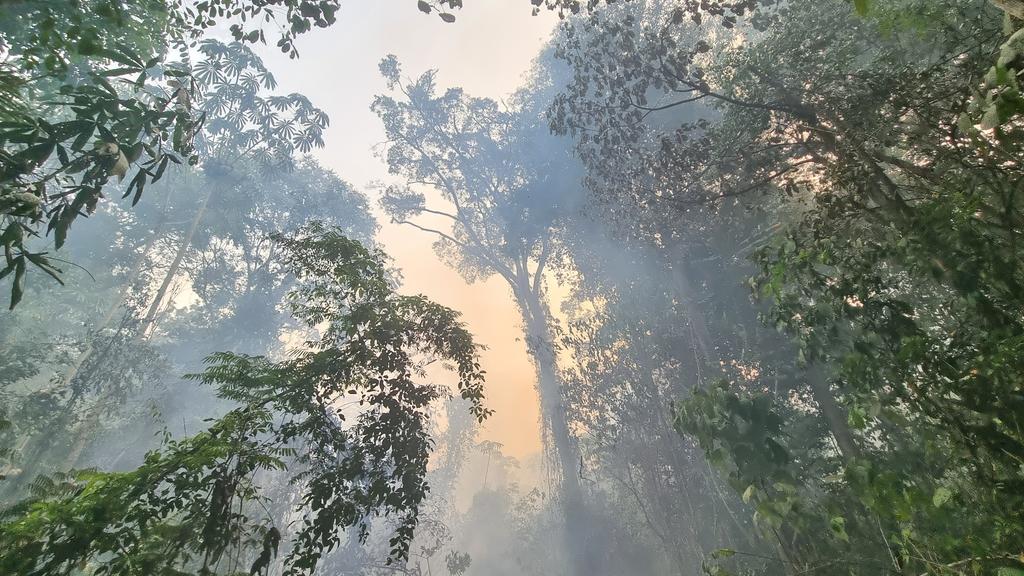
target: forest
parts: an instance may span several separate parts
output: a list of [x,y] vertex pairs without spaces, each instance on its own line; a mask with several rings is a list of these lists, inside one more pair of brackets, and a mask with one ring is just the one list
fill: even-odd
[[0,576],[1024,576],[1024,249],[1016,239],[1024,224],[1024,16],[1024,0],[0,0],[0,526]]

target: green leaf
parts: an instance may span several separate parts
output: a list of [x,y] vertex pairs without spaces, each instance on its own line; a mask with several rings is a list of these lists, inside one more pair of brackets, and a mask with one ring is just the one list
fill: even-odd
[[830,519],[830,528],[837,539],[849,543],[849,537],[845,529],[845,518],[838,516]]
[[982,130],[991,130],[1001,125],[1001,121],[997,105],[990,105],[982,117],[980,124]]
[[85,56],[91,56],[97,54],[102,49],[102,45],[97,37],[96,37],[94,32],[93,35],[81,38],[77,44],[76,49],[79,54]]
[[133,70],[137,70],[145,67],[143,61],[126,46],[122,45],[118,45],[117,49],[111,48],[101,51],[100,55]]
[[50,127],[48,131],[55,140],[62,141],[74,136],[78,136],[84,132],[88,132],[90,136],[93,128],[93,122],[89,120],[80,119],[57,123]]
[[40,164],[46,160],[54,150],[56,143],[53,141],[45,141],[25,149],[18,154],[18,158],[30,163],[33,167]]
[[756,493],[756,489],[755,485],[751,484],[746,489],[742,494],[742,498],[743,502],[749,504],[753,498]]
[[944,487],[939,487],[933,495],[932,502],[935,507],[938,508],[942,506],[951,499],[953,494],[948,488]]
[[737,551],[730,549],[726,548],[723,548],[715,550],[711,553],[711,557],[715,559],[729,558],[735,555]]
[[11,263],[1,270],[0,271],[0,280],[4,279],[7,276],[16,269],[16,260],[12,260]]
[[34,254],[26,252],[25,256],[41,270],[50,276],[60,284],[63,286],[64,282],[60,276],[61,270],[53,266],[47,258],[42,253]]
[[853,0],[854,7],[858,15],[863,16],[867,15],[869,11],[870,7],[870,0]]

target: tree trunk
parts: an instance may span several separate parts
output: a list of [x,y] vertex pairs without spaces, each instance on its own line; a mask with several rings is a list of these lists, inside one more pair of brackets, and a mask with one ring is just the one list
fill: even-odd
[[555,352],[548,330],[547,314],[538,296],[529,291],[521,304],[525,311],[529,349],[537,370],[542,415],[550,429],[562,475],[560,482],[567,495],[579,494],[580,489],[577,450],[569,430],[556,364]]
[[[152,238],[146,244],[142,251],[136,259],[127,280],[123,285],[119,295],[111,304],[96,328],[97,332],[107,328],[117,312],[126,301],[130,287],[135,284],[155,240],[159,237],[160,223]],[[75,360],[62,378],[61,387],[66,388],[70,385],[86,361],[95,351],[93,338],[89,338],[84,349]]]
[[849,463],[860,456],[860,451],[852,432],[849,427],[847,414],[845,408],[836,401],[823,368],[819,365],[814,365],[807,368],[806,376],[814,398],[817,403],[833,437],[845,462]]
[[62,467],[62,471],[72,470],[77,464],[85,448],[88,444],[91,437],[91,433],[99,422],[98,411],[94,409],[85,423],[84,423],[77,429],[72,446],[65,459]]
[[567,411],[564,405],[554,346],[549,333],[547,312],[538,294],[530,289],[528,280],[516,292],[526,325],[526,333],[530,354],[534,361],[537,371],[542,417],[550,433],[560,474],[559,486],[565,520],[565,536],[570,568],[577,576],[592,576],[601,573],[596,554],[589,548],[591,526],[588,520],[581,487],[582,459],[568,425]]
[[[149,334],[154,324],[158,313],[170,287],[180,268],[182,260],[190,247],[195,233],[202,218],[209,200],[212,195],[213,187],[208,187],[207,193],[203,199],[180,246],[171,265],[165,274],[160,286],[139,328],[138,335],[143,339]],[[86,422],[79,426],[70,450],[65,458],[63,468],[65,470],[72,469],[78,462],[100,420],[99,409],[91,412]],[[87,348],[88,354],[82,354],[66,377],[65,384],[69,384],[93,350],[91,342]],[[125,300],[123,295],[117,303],[117,308]],[[106,395],[100,399],[99,404],[106,402]],[[139,260],[139,266],[146,259],[142,256]]]
[[698,386],[706,385],[708,379],[713,379],[722,376],[722,364],[706,321],[703,311],[699,309],[694,299],[695,290],[690,281],[683,262],[673,262],[670,266],[675,287],[675,293],[676,297],[682,305],[691,331],[691,339],[700,355],[697,360],[699,369],[703,369],[698,375]]
[[[148,241],[135,261],[118,297],[113,300],[94,330],[95,333],[105,330],[110,324],[127,299],[130,287],[136,283],[155,240],[159,237],[163,222],[162,220],[157,226],[152,238]],[[86,346],[73,362],[61,379],[60,388],[65,389],[70,387],[74,380],[80,373],[83,367],[96,351],[94,338],[89,337],[86,342]],[[86,444],[83,431],[79,430],[68,456],[64,459],[66,464],[73,459],[72,465],[76,462]],[[37,460],[43,450],[36,449],[32,460]],[[74,395],[70,400],[65,411],[65,416],[75,399]],[[27,445],[28,438],[23,445]]]
[[169,289],[180,268],[181,262],[191,246],[192,240],[200,222],[204,216],[206,208],[213,192],[213,186],[207,186],[207,193],[203,199],[192,221],[189,229],[183,238],[175,257],[171,265],[165,274],[160,286],[149,308],[140,328],[140,334],[147,335],[151,330]]

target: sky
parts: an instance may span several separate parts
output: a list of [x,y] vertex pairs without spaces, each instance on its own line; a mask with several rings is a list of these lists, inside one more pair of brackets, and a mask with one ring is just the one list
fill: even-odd
[[[376,201],[372,183],[392,181],[384,162],[373,153],[385,137],[380,121],[369,109],[374,96],[388,90],[376,67],[384,55],[396,54],[406,75],[412,77],[436,68],[439,89],[461,85],[470,95],[500,99],[509,95],[520,85],[533,60],[558,20],[549,12],[533,17],[527,0],[466,0],[453,25],[419,11],[414,0],[350,0],[343,2],[337,23],[326,30],[316,29],[298,38],[299,59],[291,59],[269,47],[258,51],[278,81],[278,92],[300,92],[329,114],[332,123],[325,133],[325,147],[314,154],[322,163]],[[380,211],[376,213],[382,226],[378,239],[403,273],[405,293],[422,293],[439,303],[460,311],[478,343],[487,347],[481,358],[487,374],[487,404],[497,412],[484,423],[479,439],[502,443],[506,454],[522,460],[540,450],[539,413],[534,370],[522,338],[521,318],[506,284],[498,277],[469,285],[434,254],[431,237],[409,227],[392,225]]]

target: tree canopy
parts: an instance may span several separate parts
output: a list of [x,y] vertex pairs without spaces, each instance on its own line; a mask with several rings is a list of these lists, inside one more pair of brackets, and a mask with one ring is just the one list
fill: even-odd
[[[366,101],[384,136],[365,158],[366,192],[348,182],[329,138],[331,97],[316,102],[277,83],[275,63],[305,56],[305,34],[334,47],[339,0],[83,0],[69,4],[27,0],[0,4],[0,277],[10,291],[0,323],[0,573],[20,575],[207,575],[336,574],[348,576],[512,574],[774,576],[1018,576],[1024,573],[1024,282],[1019,248],[1024,4],[1019,0],[544,0],[511,3],[411,0],[400,4],[432,33],[452,34],[460,62],[431,62],[410,76],[394,55],[383,56]],[[494,49],[529,39],[481,41],[478,25],[508,9],[552,25],[513,93],[501,95],[446,72],[498,65]],[[536,454],[517,455],[484,423],[494,410],[517,410],[536,401],[539,422],[522,417],[513,433],[540,432]],[[486,370],[518,383],[516,405],[483,405]],[[353,66],[289,80],[316,94]],[[452,309],[403,288],[401,264],[410,270]],[[390,261],[383,247],[408,255],[426,237],[438,261]],[[389,28],[398,54],[422,37]],[[458,272],[456,284],[438,285],[441,265]],[[371,66],[382,54],[344,54]]]

